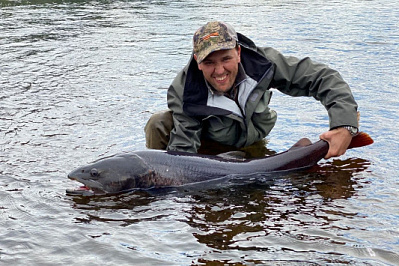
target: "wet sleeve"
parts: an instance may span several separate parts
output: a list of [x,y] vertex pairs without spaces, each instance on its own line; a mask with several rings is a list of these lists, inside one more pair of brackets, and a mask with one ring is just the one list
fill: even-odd
[[313,97],[322,103],[328,112],[331,129],[345,125],[358,126],[357,117],[357,104],[352,94],[350,87],[336,70],[330,68],[326,65],[314,62],[309,57],[301,59],[293,57],[286,57],[272,48],[265,49],[266,55],[269,59],[276,64],[276,70],[272,85],[283,93],[293,96],[308,96]]
[[183,111],[183,86],[185,78],[184,77],[185,75],[183,70],[181,73],[179,73],[168,90],[167,99],[169,109],[173,112],[173,119],[174,127],[170,134],[170,138],[167,149],[177,151],[182,151],[196,153],[201,144],[200,140],[202,128],[201,121],[193,117],[186,115]]

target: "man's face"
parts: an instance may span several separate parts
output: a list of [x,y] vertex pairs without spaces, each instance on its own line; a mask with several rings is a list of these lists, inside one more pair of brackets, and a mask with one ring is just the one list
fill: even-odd
[[202,71],[205,78],[213,87],[215,89],[220,92],[226,92],[231,89],[235,81],[238,71],[238,65],[240,62],[240,55],[241,49],[239,45],[238,48],[228,50],[224,50],[216,51],[207,56],[199,65],[198,63],[198,68]]

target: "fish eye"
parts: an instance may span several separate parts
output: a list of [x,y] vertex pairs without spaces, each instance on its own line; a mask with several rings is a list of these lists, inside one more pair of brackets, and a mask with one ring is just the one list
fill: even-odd
[[96,168],[92,168],[94,169],[91,169],[90,174],[92,177],[98,177],[99,175],[99,173],[97,169]]

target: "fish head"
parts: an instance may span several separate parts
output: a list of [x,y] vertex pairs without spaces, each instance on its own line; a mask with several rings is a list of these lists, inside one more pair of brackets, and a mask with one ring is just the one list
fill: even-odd
[[148,166],[141,157],[133,153],[126,153],[124,154],[116,155],[98,160],[88,165],[77,168],[67,175],[69,179],[78,181],[85,186],[80,189],[82,193],[77,190],[68,190],[66,191],[72,194],[84,194],[83,191],[91,190],[95,194],[102,194],[113,193],[130,190],[136,188],[136,179],[150,172],[150,170]]

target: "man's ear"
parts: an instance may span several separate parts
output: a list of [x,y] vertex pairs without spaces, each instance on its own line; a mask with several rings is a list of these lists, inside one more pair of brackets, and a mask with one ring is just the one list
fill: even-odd
[[241,61],[241,46],[239,45],[238,44],[237,51],[239,59],[239,64]]
[[[197,58],[196,54],[192,55],[194,56],[194,58],[196,61],[197,62]],[[202,70],[200,66],[201,65],[197,63],[198,68],[200,70]]]

